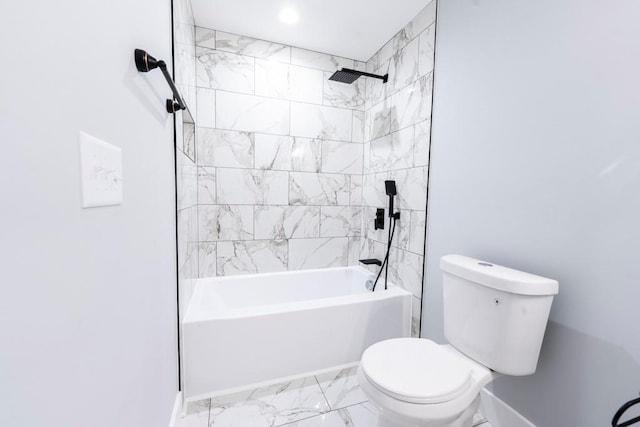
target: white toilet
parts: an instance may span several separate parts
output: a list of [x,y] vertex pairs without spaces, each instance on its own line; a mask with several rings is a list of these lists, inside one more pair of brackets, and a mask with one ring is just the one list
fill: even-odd
[[442,257],[440,266],[443,272],[444,318],[444,334],[450,345],[440,345],[427,339],[401,338],[382,341],[371,346],[363,354],[358,372],[358,378],[363,391],[380,412],[379,426],[470,427],[479,405],[479,393],[484,386],[500,375],[527,376],[535,372],[541,345],[553,297],[558,291],[558,281],[499,266],[460,255],[449,255]]

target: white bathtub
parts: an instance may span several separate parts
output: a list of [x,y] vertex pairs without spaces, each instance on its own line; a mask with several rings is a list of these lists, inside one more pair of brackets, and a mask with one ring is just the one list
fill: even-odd
[[366,290],[365,283],[371,273],[359,266],[328,269],[202,279],[198,280],[182,324],[183,399],[187,402],[268,384],[277,380],[293,378],[355,364],[367,347],[381,340],[410,335],[412,297],[410,293],[392,285],[385,292],[383,278],[379,282],[375,293]]

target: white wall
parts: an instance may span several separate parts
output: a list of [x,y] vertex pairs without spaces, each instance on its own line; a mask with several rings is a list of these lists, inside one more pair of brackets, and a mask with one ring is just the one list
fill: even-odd
[[547,427],[574,425],[607,426],[618,405],[636,396],[640,387],[640,341],[636,332],[640,319],[640,272],[637,265],[640,254],[640,119],[640,25],[640,3],[630,0],[603,3],[595,0],[544,0],[533,2],[498,0],[446,0],[439,3],[435,77],[431,178],[429,200],[427,275],[423,331],[426,336],[442,340],[441,274],[438,267],[440,255],[458,252],[560,280],[560,293],[555,300],[537,374],[531,377],[499,379],[492,388],[495,393],[537,425]]
[[[0,122],[3,164],[0,170],[2,242],[0,246],[2,277],[0,284],[0,425],[13,427],[24,426],[167,426],[177,390],[175,212],[172,118],[163,110],[168,88],[159,71],[143,76],[134,69],[133,48],[141,47],[171,63],[171,2],[113,0],[97,2],[62,0],[0,3],[0,51],[2,55]],[[121,147],[123,153],[124,203],[120,206],[82,210],[80,197],[78,131],[82,130]]]

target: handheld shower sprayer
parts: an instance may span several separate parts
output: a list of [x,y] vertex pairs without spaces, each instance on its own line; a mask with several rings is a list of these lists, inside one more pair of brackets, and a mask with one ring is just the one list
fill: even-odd
[[391,180],[386,180],[385,183],[385,188],[387,196],[389,196],[389,217],[392,218],[394,217],[394,199],[397,194],[396,185],[395,181]]

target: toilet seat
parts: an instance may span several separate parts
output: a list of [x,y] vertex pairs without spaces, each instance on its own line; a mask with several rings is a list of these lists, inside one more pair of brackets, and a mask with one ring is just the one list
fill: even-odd
[[360,365],[362,372],[371,385],[387,395],[401,401],[412,403],[427,404],[433,404],[451,401],[461,396],[471,387],[473,378],[469,365],[434,342],[426,339],[410,338],[399,338],[379,342],[368,348],[363,354]]

